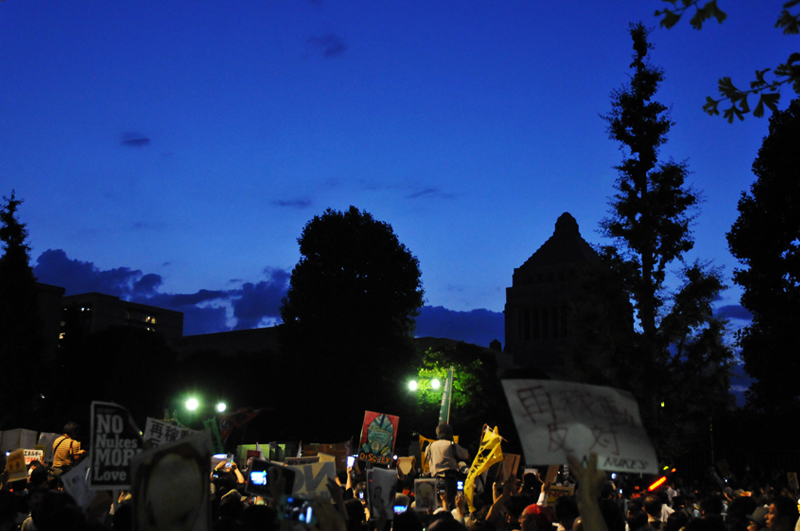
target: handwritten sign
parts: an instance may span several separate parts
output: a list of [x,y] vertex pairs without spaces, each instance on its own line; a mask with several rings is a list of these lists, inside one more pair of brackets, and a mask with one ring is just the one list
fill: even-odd
[[569,454],[586,463],[591,452],[598,454],[598,467],[604,470],[640,473],[657,473],[656,455],[642,425],[636,400],[629,393],[612,388],[567,382],[538,380],[503,380],[503,386],[523,447],[527,463],[552,464],[566,463]]

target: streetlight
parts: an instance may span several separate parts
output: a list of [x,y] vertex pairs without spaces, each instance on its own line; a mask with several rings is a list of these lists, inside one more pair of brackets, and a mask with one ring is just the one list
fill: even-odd
[[190,398],[186,401],[185,405],[188,410],[193,411],[197,410],[199,406],[199,401],[195,398]]
[[220,402],[216,405],[216,409],[219,413],[223,413],[226,409],[226,405],[224,402]]
[[411,380],[408,385],[410,391],[416,391],[419,387],[417,381],[413,380]]
[[435,378],[431,380],[431,388],[435,390],[437,390],[440,388],[441,384],[439,380],[440,379]]

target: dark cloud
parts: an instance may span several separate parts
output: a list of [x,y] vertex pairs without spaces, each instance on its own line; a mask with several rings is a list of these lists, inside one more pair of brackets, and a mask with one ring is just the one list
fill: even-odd
[[97,292],[116,296],[127,299],[138,297],[146,297],[161,284],[162,280],[160,276],[155,274],[144,275],[141,270],[135,270],[125,267],[121,267],[108,270],[101,270],[92,263],[69,259],[64,251],[60,249],[55,250],[49,249],[40,255],[34,268],[34,273],[41,282],[66,288],[66,295],[91,292]]
[[446,193],[435,187],[429,187],[413,192],[405,197],[408,199],[414,199],[431,197],[435,198],[448,199],[455,197],[453,196],[455,195]]
[[276,200],[272,203],[277,206],[290,208],[303,209],[309,207],[312,203],[310,199],[304,198],[306,199],[280,200]]
[[127,132],[122,134],[121,143],[123,146],[134,147],[144,147],[150,144],[151,139],[142,135],[138,133],[131,132]]
[[237,320],[236,330],[256,328],[262,319],[269,318],[280,320],[280,313],[281,301],[286,294],[289,286],[290,273],[280,269],[269,269],[264,271],[270,279],[254,284],[249,282],[244,284],[240,292],[240,297],[233,301],[234,315]]
[[64,250],[51,250],[44,251],[39,257],[34,272],[40,282],[64,287],[67,295],[95,292],[116,296],[122,299],[182,312],[184,316],[184,336],[230,330],[227,320],[229,307],[237,321],[235,329],[256,328],[263,319],[279,320],[281,301],[288,289],[290,273],[281,269],[264,269],[265,280],[244,283],[241,288],[225,290],[210,290],[202,289],[194,293],[163,293],[159,291],[164,281],[160,275],[122,267],[102,271],[93,263],[68,258]]
[[494,312],[484,309],[478,309],[467,312],[452,311],[440,306],[423,306],[417,319],[416,337],[442,337],[471,343],[488,348],[493,339],[504,340],[504,315],[499,312]]
[[333,58],[343,55],[346,50],[346,46],[340,37],[332,33],[319,37],[312,37],[307,40],[307,43],[313,47],[319,50],[323,57],[328,58]]
[[751,321],[753,317],[751,313],[747,309],[740,305],[727,305],[719,308],[714,312],[716,316],[732,319]]

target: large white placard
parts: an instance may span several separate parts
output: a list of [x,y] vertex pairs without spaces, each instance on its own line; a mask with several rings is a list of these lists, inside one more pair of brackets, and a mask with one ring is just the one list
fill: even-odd
[[657,461],[654,449],[642,425],[636,400],[629,393],[613,388],[559,381],[537,380],[503,380],[503,386],[523,447],[527,463],[540,465],[561,464],[568,462],[566,456],[570,454],[581,460],[586,460],[591,452],[598,454],[598,468],[611,471],[657,473]]

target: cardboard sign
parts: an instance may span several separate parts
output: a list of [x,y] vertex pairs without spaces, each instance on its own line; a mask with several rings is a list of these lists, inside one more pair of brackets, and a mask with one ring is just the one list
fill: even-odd
[[504,461],[500,466],[501,470],[498,474],[498,476],[502,477],[504,481],[511,477],[515,477],[519,466],[521,456],[517,454],[504,454]]
[[637,403],[630,393],[607,387],[548,380],[503,380],[503,386],[517,429],[527,462],[545,464],[566,463],[568,454],[585,463],[592,452],[598,454],[598,468],[605,470],[638,473],[657,473],[657,462],[655,452],[642,425]]
[[133,457],[143,450],[143,442],[139,431],[125,407],[112,403],[92,402],[91,409],[91,457],[90,489],[97,490],[130,489],[131,484],[131,476],[130,467]]
[[416,468],[416,456],[404,456],[398,458],[397,467],[403,474],[408,475]]
[[337,472],[346,471],[346,464],[347,456],[353,454],[351,441],[337,443],[317,443],[303,444],[302,447],[303,456],[312,456],[324,453],[325,454],[333,455],[335,458]]
[[25,458],[25,465],[26,467],[35,461],[39,461],[40,463],[44,463],[44,450],[31,450],[23,449],[22,454]]
[[137,454],[133,459],[131,470],[133,477],[133,528],[138,531],[150,531],[164,529],[179,529],[189,531],[207,531],[211,529],[210,481],[212,449],[210,435],[206,430],[197,434]]
[[170,442],[187,437],[196,433],[196,431],[191,429],[175,425],[148,417],[146,421],[145,429],[143,438],[146,443],[150,444],[150,447],[158,447]]
[[548,507],[555,508],[556,500],[561,497],[566,496],[572,496],[574,493],[574,486],[567,486],[551,485],[547,495],[546,503]]
[[381,413],[366,411],[362,428],[358,451],[359,459],[372,463],[387,465],[392,462],[394,448],[399,422],[399,417]]
[[313,463],[288,467],[295,471],[295,476],[292,495],[304,498],[312,498],[318,496],[325,500],[330,499],[330,494],[327,488],[327,479],[336,477],[335,463],[333,461]]
[[295,466],[299,466],[307,464],[317,463],[321,462],[319,456],[306,456],[302,457],[286,457],[284,461],[285,465]]
[[393,506],[396,489],[397,476],[396,471],[388,469],[378,468],[367,469],[368,499],[370,511],[370,519],[378,519],[382,513],[387,520],[393,520],[394,513]]
[[436,509],[438,505],[438,500],[437,479],[433,478],[427,478],[423,479],[415,479],[415,506],[417,511],[424,512]]
[[19,449],[10,453],[6,458],[6,466],[5,470],[9,475],[8,481],[12,482],[20,480],[27,480],[27,471],[24,460],[24,449]]

